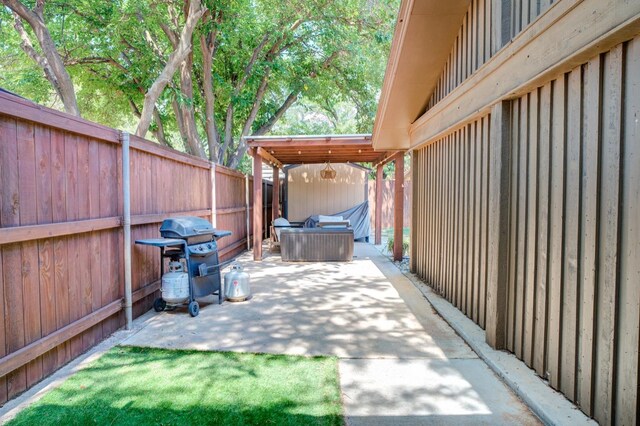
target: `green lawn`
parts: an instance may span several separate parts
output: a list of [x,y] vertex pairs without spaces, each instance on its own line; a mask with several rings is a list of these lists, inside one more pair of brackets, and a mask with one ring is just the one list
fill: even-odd
[[343,421],[336,358],[214,352],[167,350],[127,347],[115,347],[91,365],[68,379],[65,383],[19,414],[10,425],[58,424],[63,425],[168,425],[197,424],[252,425],[341,425]]
[[[394,229],[392,228],[386,228],[381,230],[381,235],[386,238],[393,237],[394,233]],[[403,227],[403,235],[404,239],[408,239],[410,234],[410,229],[409,227],[405,227],[404,229]]]

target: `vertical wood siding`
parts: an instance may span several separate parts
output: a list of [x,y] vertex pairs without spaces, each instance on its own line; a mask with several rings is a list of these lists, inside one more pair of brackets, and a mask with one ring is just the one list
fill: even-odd
[[437,142],[414,152],[416,164],[414,179],[416,199],[413,212],[416,216],[416,266],[416,273],[477,323],[484,327],[486,315],[487,268],[488,192],[490,116],[487,115]]
[[508,312],[516,312],[507,324],[509,336],[508,348],[590,415],[603,423],[633,423],[638,405],[638,338],[640,293],[638,209],[638,121],[639,51],[640,39],[636,38],[596,58],[513,102],[512,119],[512,171],[517,183],[512,186],[512,257]]
[[533,21],[551,6],[553,0],[509,0],[507,7],[503,7],[504,0],[472,0],[470,4],[441,75],[427,105],[427,110],[433,107],[470,76],[497,52],[491,49],[497,35],[494,28],[496,20],[500,21],[510,40],[519,34]]
[[[639,410],[640,276],[640,37],[634,38],[510,102],[511,144],[509,222],[509,251],[505,323],[506,347],[588,414],[603,424],[635,424]],[[485,324],[486,308],[487,179],[490,160],[487,148],[491,130],[486,116],[415,152],[415,205],[416,273],[483,328]]]

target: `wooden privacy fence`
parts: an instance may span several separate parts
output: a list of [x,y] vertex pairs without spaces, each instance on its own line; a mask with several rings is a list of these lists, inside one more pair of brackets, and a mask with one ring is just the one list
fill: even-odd
[[[123,326],[124,268],[123,193],[123,147],[119,131],[36,105],[20,98],[0,92],[0,294],[0,404],[31,386]],[[247,177],[237,172],[136,137],[130,136],[130,171],[131,239],[159,237],[159,225],[164,218],[177,215],[192,215],[209,219],[219,228],[232,231],[233,235],[219,241],[221,259],[228,259],[246,250],[249,212],[247,200]],[[158,294],[160,274],[159,251],[153,247],[132,245],[132,289],[133,315],[138,316],[150,309],[153,300]]]
[[[382,212],[381,223],[381,229],[389,229],[394,227],[394,190],[395,180],[384,180],[383,184],[381,208]],[[410,227],[411,223],[411,198],[412,192],[411,179],[410,175],[406,175],[404,180],[403,187],[404,206],[403,211],[403,227]],[[368,191],[368,200],[370,208],[370,221],[372,232],[375,228],[376,190],[376,180],[369,180]]]

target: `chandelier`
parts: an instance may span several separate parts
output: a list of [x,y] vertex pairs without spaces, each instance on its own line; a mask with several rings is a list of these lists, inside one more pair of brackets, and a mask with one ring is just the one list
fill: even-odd
[[320,177],[323,179],[333,179],[335,178],[337,173],[336,170],[331,167],[330,162],[327,162],[325,167],[324,169],[320,171]]

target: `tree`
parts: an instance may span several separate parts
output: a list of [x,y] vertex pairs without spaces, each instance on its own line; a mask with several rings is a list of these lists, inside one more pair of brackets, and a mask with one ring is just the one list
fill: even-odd
[[[45,22],[44,15],[45,0],[37,0],[33,9],[30,9],[18,0],[0,0],[14,13],[14,27],[22,41],[21,46],[24,51],[43,71],[47,79],[51,84],[64,104],[65,111],[74,115],[80,115],[73,83],[65,67]],[[36,50],[22,22],[28,23],[37,38],[41,52]]]
[[[247,150],[243,137],[296,128],[313,132],[312,127],[295,121],[300,108],[325,117],[331,124],[327,131],[364,132],[371,131],[398,0],[202,0],[187,2],[176,0],[76,0],[69,2],[50,0],[45,16],[63,62],[76,84],[79,105],[85,117],[115,127],[136,130],[139,135],[149,133],[157,141],[232,167],[240,165]],[[18,57],[19,39],[14,31],[10,34],[0,24],[0,83],[9,89],[41,100],[47,97],[41,81],[30,77],[32,66]]]
[[[179,36],[173,30],[167,29],[166,33],[170,38],[174,46],[174,50],[169,57],[161,73],[153,83],[145,95],[144,104],[136,131],[137,135],[143,137],[145,136],[149,128],[155,107],[157,101],[164,89],[171,80],[178,67],[182,65],[183,73],[185,68],[189,69],[191,65],[192,61],[188,61],[191,52],[193,32],[198,22],[206,10],[202,5],[200,0],[190,0],[185,8],[188,12],[186,14],[186,21]],[[193,149],[200,151],[200,145],[195,145]],[[173,22],[177,25],[177,16]],[[186,119],[183,112],[182,121]]]

